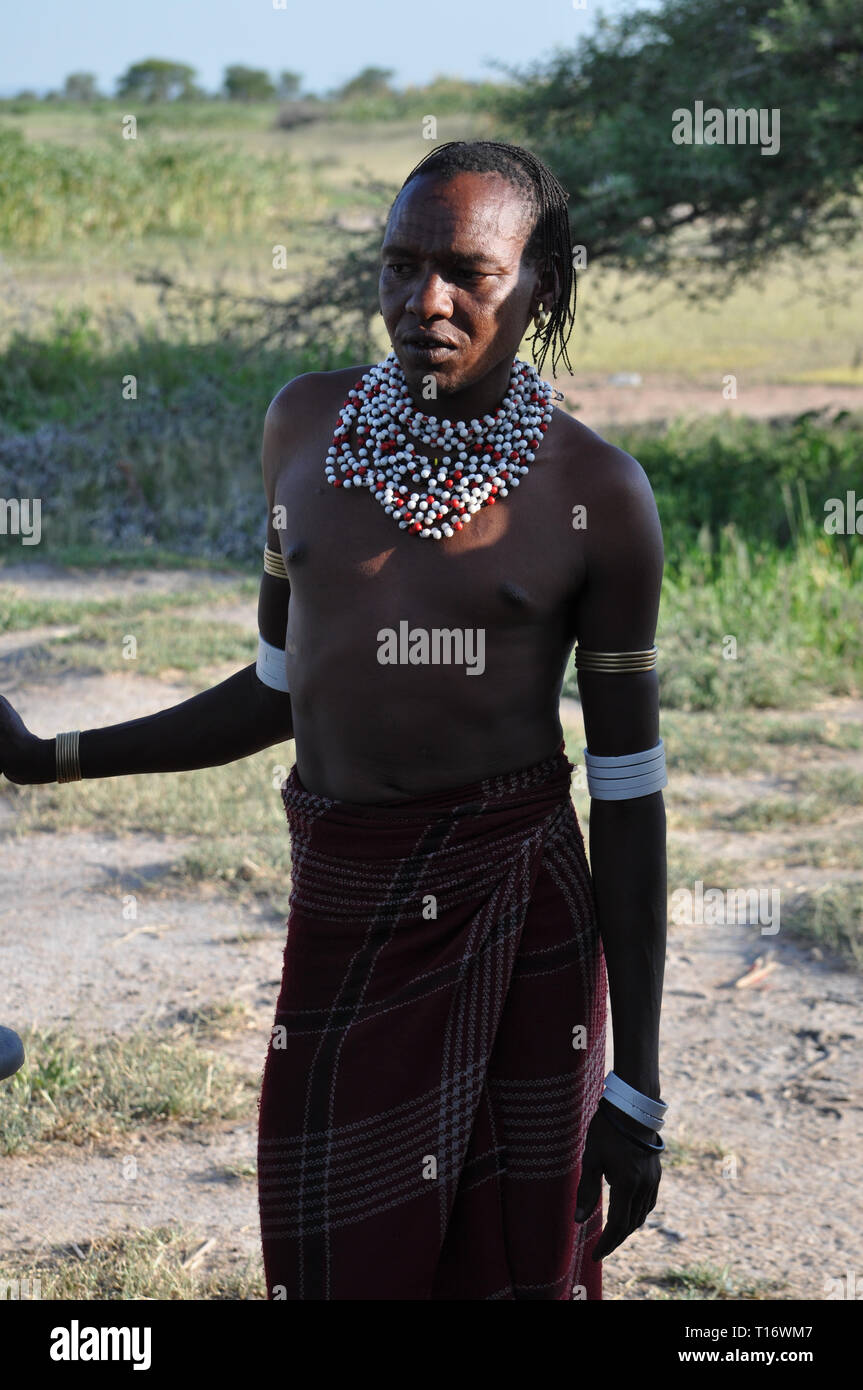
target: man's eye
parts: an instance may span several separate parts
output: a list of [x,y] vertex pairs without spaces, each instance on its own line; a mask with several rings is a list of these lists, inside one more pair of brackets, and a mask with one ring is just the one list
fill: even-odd
[[400,274],[406,271],[408,267],[403,263],[388,263],[387,268],[389,270],[395,274]]

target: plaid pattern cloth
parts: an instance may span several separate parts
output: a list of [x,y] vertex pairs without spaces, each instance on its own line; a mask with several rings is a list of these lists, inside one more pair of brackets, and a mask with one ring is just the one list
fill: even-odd
[[361,806],[316,795],[303,788],[294,765],[282,790],[292,843],[292,880],[282,983],[263,1076],[259,1123],[259,1205],[268,1296],[274,1300],[601,1299],[601,1266],[588,1258],[601,1228],[601,1201],[588,1221],[576,1227],[573,1218],[585,1132],[601,1095],[605,1063],[606,977],[582,835],[570,797],[571,765],[562,745],[556,754],[529,768],[404,802]]

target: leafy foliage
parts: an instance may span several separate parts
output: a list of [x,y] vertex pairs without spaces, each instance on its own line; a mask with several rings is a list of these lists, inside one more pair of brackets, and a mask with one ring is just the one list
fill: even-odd
[[[863,107],[859,95],[863,69],[863,13],[857,0],[716,0],[667,0],[657,11],[638,10],[601,23],[582,43],[521,74],[518,82],[498,95],[496,109],[512,140],[523,142],[549,163],[570,194],[574,242],[587,246],[589,259],[655,275],[673,275],[678,286],[694,296],[709,288],[726,290],[733,279],[758,271],[779,248],[790,248],[807,258],[828,242],[847,246],[859,226],[857,199],[863,142]],[[673,144],[673,113],[693,108],[698,99],[708,108],[779,111],[780,147],[774,155],[762,154],[760,144]]]

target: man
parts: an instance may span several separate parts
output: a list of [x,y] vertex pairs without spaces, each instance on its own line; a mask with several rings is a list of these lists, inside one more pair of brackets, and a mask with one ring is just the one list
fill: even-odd
[[[282,792],[292,839],[292,888],[284,973],[260,1099],[259,1188],[267,1289],[272,1299],[599,1299],[602,1259],[640,1226],[656,1201],[664,1104],[659,1098],[658,1037],[665,931],[664,769],[653,644],[662,571],[662,540],[652,492],[638,463],[553,406],[537,372],[512,365],[531,320],[542,363],[550,344],[564,353],[574,287],[565,194],[545,166],[521,148],[483,140],[437,146],[408,177],[390,211],[382,251],[379,304],[394,351],[384,363],[296,377],[275,396],[264,423],[263,468],[269,519],[259,609],[258,663],[174,709],[107,729],[36,741],[6,704],[0,766],[16,782],[166,771],[226,763],[293,736],[297,758]],[[587,742],[592,883],[574,810],[558,712],[560,687],[575,638]],[[614,1067],[603,1092],[606,965],[614,1025]],[[601,1176],[610,1182],[609,1220],[602,1231]]]

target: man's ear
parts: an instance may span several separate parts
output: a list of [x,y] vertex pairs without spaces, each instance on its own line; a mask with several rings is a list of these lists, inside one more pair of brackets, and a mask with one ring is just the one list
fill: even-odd
[[558,258],[557,253],[554,253],[554,259],[551,266],[547,266],[540,272],[532,301],[531,318],[535,315],[538,306],[541,302],[547,310],[551,310],[560,297],[562,286],[562,280],[559,267],[556,263]]
[[559,258],[557,253],[553,253],[553,263],[543,271],[541,282],[543,289],[543,301],[549,309],[556,304],[561,294],[562,282],[559,265],[557,263]]

